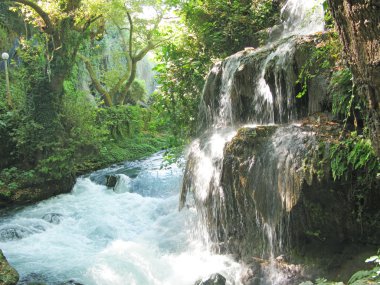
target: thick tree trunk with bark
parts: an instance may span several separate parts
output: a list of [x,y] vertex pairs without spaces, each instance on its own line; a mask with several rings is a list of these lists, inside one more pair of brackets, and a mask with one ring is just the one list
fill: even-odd
[[354,76],[354,81],[358,89],[359,95],[366,99],[369,118],[369,126],[371,133],[371,139],[375,150],[378,156],[380,156],[380,0],[329,0],[329,4],[339,32],[342,43]]

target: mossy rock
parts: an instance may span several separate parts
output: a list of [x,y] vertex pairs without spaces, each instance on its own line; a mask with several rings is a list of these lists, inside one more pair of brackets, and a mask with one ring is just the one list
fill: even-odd
[[0,251],[0,285],[16,285],[19,279],[19,275],[15,269],[14,268],[10,266],[6,259],[1,250]]

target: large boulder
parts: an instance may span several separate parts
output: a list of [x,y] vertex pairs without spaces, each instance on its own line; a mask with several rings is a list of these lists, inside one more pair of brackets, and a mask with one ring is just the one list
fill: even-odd
[[226,278],[222,275],[218,273],[214,273],[216,274],[213,274],[209,277],[205,279],[200,280],[195,283],[195,285],[225,285],[226,283]]
[[0,285],[16,285],[19,279],[19,275],[15,269],[9,265],[9,264],[6,259],[1,250],[0,251]]
[[57,195],[65,193],[69,193],[74,185],[75,181],[74,177],[69,176],[57,181],[47,181],[38,185],[31,185],[20,189],[12,190],[14,189],[9,189],[3,186],[0,186],[0,209],[4,207],[10,207],[20,205],[32,204],[49,198]]
[[369,242],[380,245],[379,230],[374,227],[363,227],[362,221],[353,214],[355,207],[349,182],[342,180],[334,181],[330,174],[329,146],[338,140],[341,133],[341,126],[328,120],[328,117],[321,116],[299,124],[278,126],[274,125],[240,128],[235,136],[224,147],[223,156],[219,159],[214,159],[212,163],[218,167],[206,187],[198,188],[202,173],[196,173],[199,156],[190,154],[186,170],[181,198],[183,206],[186,193],[199,191],[203,193],[194,193],[195,203],[207,227],[211,240],[215,243],[215,247],[218,252],[234,254],[238,259],[248,262],[253,255],[269,260],[285,252],[289,257],[289,263],[300,262],[305,263],[306,259],[313,257],[317,261],[316,267],[330,269],[337,267],[343,261],[338,258],[330,258],[333,254],[342,252],[350,242]]

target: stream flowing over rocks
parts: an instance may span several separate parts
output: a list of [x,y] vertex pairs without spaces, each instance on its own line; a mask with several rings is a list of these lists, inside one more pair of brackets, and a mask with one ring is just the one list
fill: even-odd
[[[79,178],[70,194],[63,194],[32,206],[16,209],[12,212],[2,215],[0,225],[0,246],[9,262],[20,273],[20,285],[32,283],[45,284],[98,284],[175,285],[179,284],[192,285],[198,280],[205,279],[218,272],[230,280],[225,284],[238,284],[241,269],[240,265],[227,256],[214,254],[209,250],[202,239],[203,233],[196,230],[198,222],[195,209],[191,208],[178,212],[178,195],[184,170],[178,165],[163,166],[163,152],[144,160],[126,163],[95,172],[88,176]],[[104,186],[111,175],[118,178],[115,187]]]
[[0,226],[0,246],[9,263],[20,273],[20,285],[32,283],[60,285],[64,284],[137,285],[199,285],[203,284],[234,285],[277,285],[298,284],[335,271],[342,272],[341,263],[352,259],[356,253],[362,252],[361,262],[367,256],[364,247],[354,247],[357,242],[380,245],[380,229],[363,227],[352,215],[353,207],[344,181],[334,181],[330,176],[328,150],[331,141],[339,140],[341,125],[332,121],[329,114],[322,113],[329,100],[328,90],[329,74],[321,74],[310,79],[307,92],[301,99],[295,99],[301,87],[297,80],[305,63],[314,49],[323,39],[324,26],[322,0],[288,0],[283,6],[281,16],[282,22],[268,31],[268,44],[259,48],[247,48],[214,65],[208,76],[200,106],[198,138],[190,145],[187,158],[178,164],[165,165],[162,152],[143,160],[116,165],[78,178],[71,194],[63,194],[32,206],[16,208],[1,215]]

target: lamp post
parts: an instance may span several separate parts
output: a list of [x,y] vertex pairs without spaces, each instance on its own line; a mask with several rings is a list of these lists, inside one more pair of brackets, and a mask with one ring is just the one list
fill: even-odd
[[6,84],[6,91],[7,95],[6,96],[8,105],[11,107],[12,106],[12,102],[10,92],[9,76],[8,71],[8,62],[7,62],[9,58],[9,54],[5,52],[3,53],[2,54],[2,58],[4,61],[5,68]]

